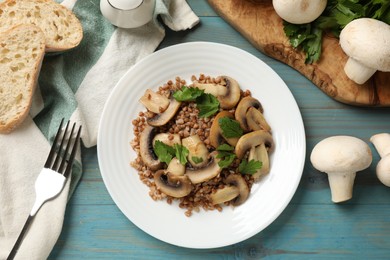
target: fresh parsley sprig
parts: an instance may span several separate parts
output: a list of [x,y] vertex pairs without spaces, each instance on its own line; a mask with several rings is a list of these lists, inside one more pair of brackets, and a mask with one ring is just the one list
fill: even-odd
[[181,89],[174,92],[173,97],[178,101],[194,101],[203,94],[204,94],[204,90],[202,90],[198,88],[192,88],[185,86],[184,85]]
[[160,161],[169,164],[172,159],[175,155],[176,152],[174,148],[166,144],[159,140],[156,140],[154,144],[154,151]]
[[199,110],[199,117],[209,117],[213,115],[219,111],[219,106],[220,104],[217,98],[211,94],[205,93],[203,92],[205,91],[198,88],[195,88],[183,86],[181,90],[177,90],[173,95],[174,98],[178,101],[195,101]]
[[188,149],[185,147],[179,144],[174,144],[174,146],[173,147],[166,144],[159,140],[156,140],[154,144],[154,145],[153,149],[159,160],[164,163],[169,164],[173,157],[176,157],[183,166],[187,163],[187,157],[189,153]]
[[253,159],[249,161],[243,159],[240,164],[238,168],[239,172],[242,174],[248,174],[252,175],[252,174],[256,173],[257,170],[261,169],[262,165],[262,162]]
[[178,144],[174,144],[175,154],[176,157],[182,165],[185,165],[187,162],[187,157],[189,153],[189,151],[185,146]]
[[223,144],[219,146],[218,146],[216,150],[218,151],[216,158],[220,159],[218,163],[219,167],[223,169],[228,167],[232,164],[236,157],[235,153],[234,152],[234,147],[231,146],[227,144]]
[[222,131],[222,135],[226,138],[231,138],[240,137],[243,135],[243,131],[240,126],[239,122],[235,120],[228,117],[221,117],[223,118],[219,118],[218,122],[220,127]]
[[203,162],[203,158],[201,157],[193,156],[191,157],[192,161],[196,164],[198,164]]
[[196,99],[197,106],[199,110],[199,117],[209,117],[213,115],[219,111],[219,106],[220,104],[217,98],[211,94],[205,93],[204,93]]

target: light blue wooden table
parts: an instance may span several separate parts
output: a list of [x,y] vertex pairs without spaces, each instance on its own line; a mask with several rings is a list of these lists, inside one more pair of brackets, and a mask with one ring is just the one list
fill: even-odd
[[84,156],[83,160],[84,174],[81,181],[67,207],[63,231],[49,259],[201,259],[321,259],[325,258],[390,259],[390,189],[381,184],[375,176],[375,167],[380,157],[370,143],[374,157],[370,168],[356,175],[353,200],[341,205],[336,205],[331,202],[327,176],[314,170],[309,160],[310,153],[316,143],[328,136],[344,134],[356,136],[368,142],[371,135],[382,132],[390,132],[390,108],[381,109],[354,107],[339,103],[326,96],[313,84],[293,69],[262,54],[222,19],[210,8],[205,0],[189,0],[188,2],[201,20],[200,24],[192,30],[178,33],[169,31],[159,49],[178,43],[197,41],[207,41],[223,43],[238,47],[253,54],[273,68],[285,82],[297,101],[303,117],[307,139],[307,151],[306,162],[302,178],[297,191],[287,208],[269,227],[253,237],[238,244],[222,248],[206,250],[185,249],[170,245],[153,238],[136,227],[120,212],[108,193],[102,180],[97,159],[96,148],[84,149]]

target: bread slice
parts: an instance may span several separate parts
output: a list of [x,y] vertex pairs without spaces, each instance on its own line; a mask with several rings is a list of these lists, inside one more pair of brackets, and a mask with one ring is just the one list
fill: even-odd
[[83,35],[82,27],[77,17],[68,9],[52,0],[6,0],[0,4],[0,32],[3,32],[19,24],[34,24],[41,28],[46,37],[46,52],[55,52],[67,50],[76,47],[82,39]]
[[39,27],[31,24],[27,24],[14,27],[0,35],[0,133],[8,133],[15,129],[20,124],[21,124],[28,114],[32,103],[32,98],[36,85],[42,62],[45,52],[45,35]]

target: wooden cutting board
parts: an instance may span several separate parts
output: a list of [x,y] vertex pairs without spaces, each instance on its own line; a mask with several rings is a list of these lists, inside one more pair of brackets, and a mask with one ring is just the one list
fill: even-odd
[[319,62],[311,64],[305,64],[305,54],[291,47],[288,40],[283,31],[283,21],[276,13],[273,8],[271,0],[208,0],[209,3],[221,17],[230,24],[246,38],[258,49],[265,54],[283,62],[294,68],[310,80],[327,95],[336,100],[348,104],[358,106],[390,106],[390,73],[377,71],[371,79],[363,85],[359,85],[348,79],[345,74],[343,68],[348,58],[344,53],[339,45],[338,39],[330,35],[325,35],[323,39],[323,44],[322,55]]

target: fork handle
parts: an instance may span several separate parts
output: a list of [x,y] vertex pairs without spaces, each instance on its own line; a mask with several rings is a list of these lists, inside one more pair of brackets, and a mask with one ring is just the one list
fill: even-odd
[[21,232],[18,237],[10,253],[7,258],[7,260],[11,260],[14,259],[15,256],[18,251],[18,250],[26,232],[28,229],[33,218],[32,214],[31,216],[30,214],[26,221],[23,227]]

